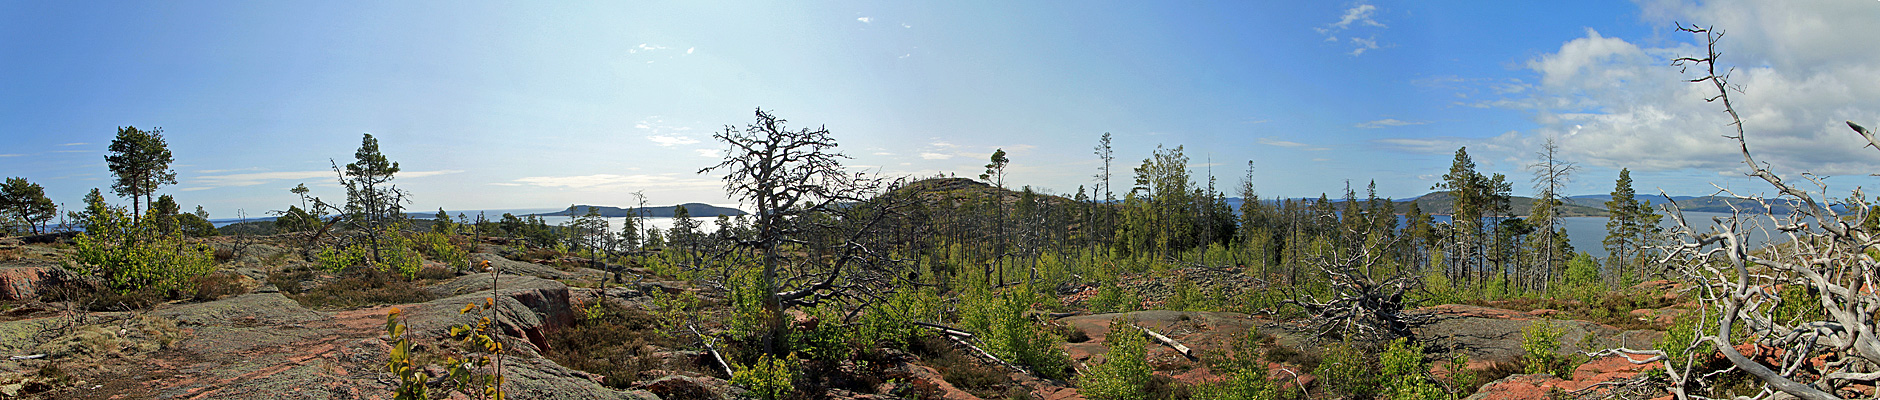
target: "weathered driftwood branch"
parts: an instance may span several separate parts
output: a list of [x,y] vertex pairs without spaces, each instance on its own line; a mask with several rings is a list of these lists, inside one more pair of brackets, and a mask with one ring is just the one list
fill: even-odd
[[936,329],[946,335],[961,337],[968,339],[976,338],[974,334],[942,325],[935,324],[917,321],[913,321],[913,325]]
[[960,345],[972,350],[979,356],[997,364],[1028,375],[1034,375],[1031,371],[1016,364],[1011,363],[1001,359],[985,350],[973,345],[969,342],[959,337],[948,335],[943,335],[948,339]]
[[734,372],[721,354],[712,343],[710,339],[704,335],[693,325],[686,325],[692,332],[700,338],[701,343],[703,343],[708,351],[723,370],[727,378],[734,377]]
[[1138,325],[1137,328],[1141,330],[1161,344],[1168,346],[1172,348],[1190,360],[1197,360],[1198,358],[1193,354],[1192,350],[1188,347],[1171,338],[1144,327]]

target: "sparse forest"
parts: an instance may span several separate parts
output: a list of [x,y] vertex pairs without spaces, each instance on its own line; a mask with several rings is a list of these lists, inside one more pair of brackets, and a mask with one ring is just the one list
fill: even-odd
[[[6,289],[5,346],[15,352],[0,398],[77,398],[99,387],[136,397],[240,397],[239,391],[164,376],[196,374],[233,383],[297,376],[336,398],[431,398],[1092,399],[1406,399],[1519,398],[1870,398],[1880,377],[1880,342],[1874,337],[1877,207],[1860,191],[1843,198],[1807,190],[1756,160],[1718,60],[1719,30],[1683,28],[1710,38],[1708,55],[1678,58],[1733,119],[1731,136],[1751,174],[1776,188],[1780,199],[1800,205],[1775,226],[1755,226],[1746,211],[1706,233],[1676,207],[1653,208],[1625,168],[1615,177],[1587,175],[1550,140],[1523,163],[1530,177],[1481,171],[1468,147],[1457,148],[1434,190],[1448,201],[1441,216],[1412,201],[1379,197],[1376,182],[1352,182],[1315,198],[1262,198],[1253,159],[1237,177],[1199,176],[1182,144],[1157,145],[1140,161],[1122,160],[1109,132],[1094,136],[1092,180],[1068,194],[1043,191],[1011,178],[1012,168],[1030,161],[999,148],[976,177],[898,177],[855,173],[834,133],[757,108],[752,118],[714,134],[723,158],[697,172],[716,176],[749,215],[719,215],[709,230],[677,205],[670,228],[653,228],[642,195],[621,227],[593,208],[568,207],[569,222],[551,225],[540,215],[408,214],[426,195],[398,188],[398,152],[365,133],[347,165],[328,160],[339,193],[294,186],[297,203],[269,205],[275,219],[216,227],[200,206],[183,212],[187,192],[164,193],[177,180],[162,130],[121,127],[105,158],[123,208],[95,188],[71,210],[62,210],[25,176],[0,185],[0,261],[9,263]],[[1572,247],[1562,225],[1567,182],[1613,179],[1602,259]],[[1759,248],[1745,238],[1749,230],[1778,231],[1788,242]],[[263,369],[201,371],[245,357],[264,359]],[[1538,195],[1517,211],[1514,193],[1524,178]],[[1872,130],[1848,121],[1855,133],[1880,148]],[[1541,388],[1538,396],[1504,394],[1521,384]],[[250,346],[225,355],[216,346]]]

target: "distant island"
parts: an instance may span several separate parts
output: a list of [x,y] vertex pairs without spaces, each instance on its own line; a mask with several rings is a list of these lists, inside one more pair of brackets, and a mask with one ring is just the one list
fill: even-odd
[[739,209],[713,206],[708,204],[698,203],[686,203],[678,206],[650,207],[643,208],[644,213],[640,213],[641,208],[622,208],[606,206],[580,205],[571,206],[567,209],[558,212],[529,214],[535,216],[561,216],[570,217],[587,215],[590,209],[597,211],[602,217],[629,217],[638,216],[658,218],[670,218],[674,216],[678,207],[684,207],[689,216],[694,217],[741,216],[749,214]]

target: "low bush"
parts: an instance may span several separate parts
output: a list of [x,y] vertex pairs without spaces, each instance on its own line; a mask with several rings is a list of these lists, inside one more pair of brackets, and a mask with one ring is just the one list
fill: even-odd
[[1355,398],[1369,398],[1378,392],[1380,382],[1375,359],[1369,356],[1370,352],[1363,351],[1349,343],[1336,343],[1326,347],[1313,374],[1318,377],[1326,390]]
[[243,277],[239,274],[228,272],[220,272],[194,277],[194,289],[191,297],[198,301],[208,301],[218,299],[223,297],[247,293],[248,289],[241,284]]
[[[432,300],[437,297],[423,289],[422,282],[409,280],[392,272],[375,269],[350,269],[333,276],[319,271],[304,269],[278,271],[270,274],[269,282],[279,288],[284,294],[309,308],[318,309],[349,309],[374,305],[416,303]],[[303,287],[303,282],[325,281],[313,287]]]
[[208,273],[214,269],[214,259],[208,246],[189,242],[179,234],[158,232],[150,223],[134,223],[120,212],[110,211],[89,218],[87,231],[76,238],[72,258],[81,269],[103,279],[110,289],[122,293],[145,290],[178,291],[191,289],[194,277]]
[[1560,345],[1559,339],[1565,332],[1552,322],[1546,320],[1533,323],[1523,329],[1522,348],[1524,352],[1521,359],[1526,374],[1551,374],[1564,379],[1571,379],[1572,370],[1576,367],[1565,357],[1554,352]]
[[702,372],[709,370],[692,363],[680,365],[660,365],[661,360],[652,356],[652,348],[679,348],[678,341],[658,334],[658,318],[637,309],[604,300],[595,300],[582,315],[582,319],[572,326],[548,337],[548,348],[543,355],[560,365],[606,377],[602,383],[606,386],[619,389],[628,388],[641,378],[643,372],[664,368],[678,368]]
[[1111,321],[1105,344],[1109,348],[1103,363],[1093,366],[1078,377],[1080,392],[1092,399],[1105,400],[1145,400],[1149,398],[1148,388],[1152,371],[1146,360],[1147,336],[1128,318],[1118,318]]

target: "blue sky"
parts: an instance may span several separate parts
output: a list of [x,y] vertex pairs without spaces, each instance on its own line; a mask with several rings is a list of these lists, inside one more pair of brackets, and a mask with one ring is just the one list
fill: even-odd
[[796,127],[827,126],[858,169],[893,175],[977,174],[994,148],[1011,152],[1011,182],[1066,194],[1088,184],[1099,163],[1090,150],[1105,131],[1116,135],[1116,184],[1128,186],[1128,171],[1159,145],[1184,147],[1198,177],[1213,171],[1223,186],[1236,185],[1251,159],[1255,185],[1263,196],[1315,196],[1376,180],[1381,195],[1402,198],[1428,193],[1459,146],[1468,146],[1483,171],[1509,174],[1528,195],[1526,166],[1544,138],[1557,138],[1567,159],[1582,165],[1569,194],[1608,193],[1618,168],[1632,168],[1641,193],[1708,194],[1722,187],[1757,194],[1767,186],[1743,179],[1720,113],[1666,61],[1701,51],[1691,36],[1672,31],[1674,21],[1727,28],[1726,63],[1734,66],[1753,147],[1781,173],[1823,173],[1836,196],[1871,181],[1880,153],[1863,149],[1841,120],[1880,126],[1880,60],[1863,28],[1880,21],[1880,1],[1358,2],[717,2],[593,2],[520,5],[494,2],[152,2],[100,9],[66,2],[0,2],[0,163],[0,176],[22,176],[45,186],[55,201],[73,205],[89,188],[110,186],[103,153],[118,126],[163,127],[181,183],[160,189],[223,219],[242,209],[252,216],[299,202],[287,189],[305,181],[320,197],[341,198],[327,161],[348,162],[363,133],[372,133],[404,170],[395,183],[413,193],[415,210],[560,207],[569,203],[627,205],[638,190],[654,205],[694,202],[731,204],[716,177],[695,173],[720,157],[711,133],[750,122],[755,107],[769,108]]

